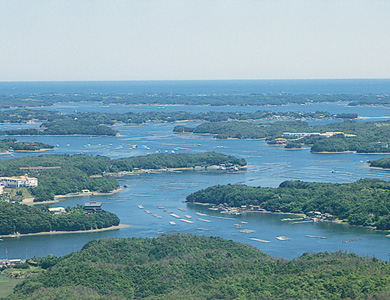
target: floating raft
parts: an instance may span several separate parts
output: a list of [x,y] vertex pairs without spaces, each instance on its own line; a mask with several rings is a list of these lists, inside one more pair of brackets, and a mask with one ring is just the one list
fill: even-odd
[[207,216],[207,214],[196,212],[195,214],[199,216]]
[[210,223],[212,221],[208,220],[199,218],[197,220]]
[[286,241],[290,240],[290,238],[283,236],[279,236],[275,238],[282,241]]
[[244,229],[240,230],[239,231],[239,232],[246,233],[251,233],[256,232],[254,230]]
[[179,219],[180,221],[188,223],[192,223],[191,224],[195,222],[184,219]]
[[327,237],[321,236],[306,235],[304,236],[310,238],[326,239],[327,239]]
[[356,241],[362,240],[362,238],[355,238],[357,239],[353,239],[341,241],[343,243],[355,242]]
[[260,239],[256,238],[250,238],[250,240],[256,241],[264,243],[270,243],[270,241]]

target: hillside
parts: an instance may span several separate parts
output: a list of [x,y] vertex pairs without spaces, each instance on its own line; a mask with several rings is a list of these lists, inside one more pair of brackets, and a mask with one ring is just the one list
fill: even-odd
[[38,264],[46,269],[39,276],[31,276],[15,288],[14,293],[6,299],[172,299],[368,299],[388,299],[390,288],[390,267],[387,263],[373,259],[359,257],[353,254],[335,253],[306,254],[291,261],[271,257],[250,246],[215,237],[175,234],[148,239],[136,238],[99,240],[90,242],[79,251],[60,258],[50,256],[45,259],[37,259]]

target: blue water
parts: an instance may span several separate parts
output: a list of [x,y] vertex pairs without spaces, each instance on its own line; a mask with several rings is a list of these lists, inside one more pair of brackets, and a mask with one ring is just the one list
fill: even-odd
[[100,81],[78,82],[0,82],[0,95],[34,94],[45,93],[118,93],[152,94],[154,93],[163,94],[252,94],[276,94],[280,93],[297,94],[360,94],[364,93],[377,94],[386,94],[390,93],[390,79],[329,79],[327,80],[223,80],[201,81]]
[[[72,206],[94,200],[103,202],[104,209],[116,213],[120,218],[122,223],[132,227],[114,231],[93,233],[35,236],[16,238],[5,238],[0,243],[0,258],[4,258],[7,249],[9,257],[20,258],[38,256],[45,256],[49,254],[62,255],[78,250],[89,240],[111,237],[154,237],[163,232],[180,232],[218,236],[253,245],[271,255],[292,259],[306,252],[345,250],[366,256],[374,256],[387,261],[390,250],[390,239],[386,237],[386,232],[351,226],[328,223],[289,224],[280,220],[286,215],[254,213],[237,216],[226,216],[202,206],[187,205],[183,202],[188,194],[215,184],[242,183],[253,186],[277,186],[283,181],[296,179],[320,182],[352,182],[362,178],[378,178],[389,181],[389,171],[371,169],[367,167],[366,161],[389,156],[385,155],[331,154],[313,154],[306,148],[294,151],[269,146],[262,140],[247,141],[233,140],[216,140],[208,135],[176,134],[171,131],[177,124],[151,122],[141,125],[119,125],[113,128],[120,130],[122,137],[20,137],[19,140],[43,142],[56,145],[56,149],[47,153],[85,153],[93,155],[104,155],[115,158],[143,155],[157,152],[196,153],[207,151],[216,151],[245,158],[249,164],[248,171],[235,173],[213,172],[187,172],[148,174],[120,178],[120,184],[128,186],[123,192],[108,196],[92,196],[68,198],[52,206]],[[211,109],[221,111],[254,111],[261,109],[280,111],[329,111],[334,113],[349,112],[357,112],[360,116],[377,118],[390,115],[390,107],[349,107],[342,103],[336,104],[293,105],[278,107],[220,107]],[[77,111],[102,111],[119,112],[170,111],[181,110],[195,112],[208,111],[211,107],[197,106],[130,106],[118,105],[108,106],[83,103],[56,104],[52,109],[68,114]],[[193,224],[181,222],[156,206],[161,205],[182,217],[186,214],[192,217]],[[28,155],[35,156],[42,153],[14,153],[7,155],[1,155],[0,159],[9,159]],[[35,127],[40,124],[18,125],[0,125],[1,129]],[[157,219],[136,206],[141,205],[163,218]],[[243,229],[255,230],[251,234],[240,233],[234,224],[240,224]],[[311,239],[304,235],[325,236],[328,239]],[[280,241],[275,238],[281,235],[289,237],[291,241]],[[256,238],[271,241],[267,244],[254,241],[249,238]],[[342,243],[343,240],[362,239],[352,243]],[[181,122],[180,124],[195,126],[194,122]],[[200,218],[195,212],[208,214]],[[170,225],[168,221],[175,221],[177,225]],[[197,219],[210,219],[209,223]],[[177,208],[184,208],[187,212],[182,212]],[[320,124],[326,121],[314,122]]]

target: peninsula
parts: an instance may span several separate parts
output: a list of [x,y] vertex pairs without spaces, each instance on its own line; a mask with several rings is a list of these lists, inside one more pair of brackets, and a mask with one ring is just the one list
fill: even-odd
[[380,230],[390,230],[390,218],[389,214],[390,208],[390,182],[373,179],[362,179],[352,183],[338,184],[295,181],[286,181],[280,184],[278,188],[260,187],[253,187],[239,184],[235,185],[217,185],[198,191],[187,196],[187,202],[196,203],[206,203],[238,208],[250,206],[256,207],[256,210],[263,210],[271,212],[285,213],[304,214],[308,215],[317,212],[321,215],[328,215],[332,219],[336,218],[352,225],[357,225],[373,227]]

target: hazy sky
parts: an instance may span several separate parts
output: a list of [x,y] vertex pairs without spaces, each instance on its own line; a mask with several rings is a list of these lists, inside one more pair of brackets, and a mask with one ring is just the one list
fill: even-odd
[[390,0],[183,0],[9,0],[0,0],[0,81],[81,80],[154,80],[231,79],[294,79],[317,78],[390,78]]

